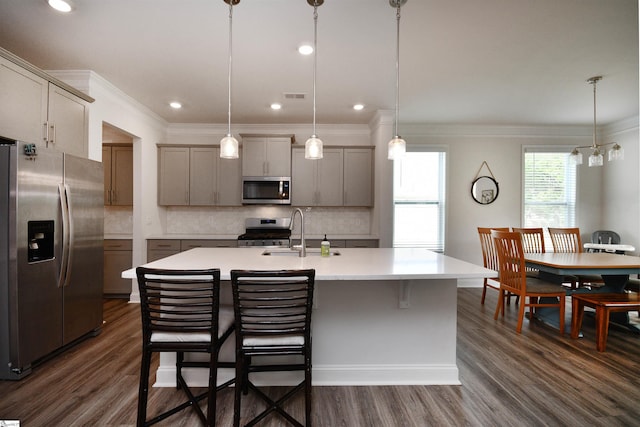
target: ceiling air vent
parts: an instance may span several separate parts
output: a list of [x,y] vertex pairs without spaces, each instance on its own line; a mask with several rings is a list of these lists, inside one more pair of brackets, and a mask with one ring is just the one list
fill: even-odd
[[306,94],[304,93],[284,93],[284,97],[285,99],[294,100],[303,100],[306,98]]

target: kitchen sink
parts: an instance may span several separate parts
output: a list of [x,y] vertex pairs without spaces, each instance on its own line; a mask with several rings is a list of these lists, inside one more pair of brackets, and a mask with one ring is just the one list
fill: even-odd
[[[288,256],[299,257],[299,253],[297,250],[287,249],[268,249],[261,253],[264,256]],[[320,249],[312,248],[306,248],[306,256],[320,257],[321,255]],[[335,250],[330,250],[330,256],[338,256],[342,254],[339,251]]]

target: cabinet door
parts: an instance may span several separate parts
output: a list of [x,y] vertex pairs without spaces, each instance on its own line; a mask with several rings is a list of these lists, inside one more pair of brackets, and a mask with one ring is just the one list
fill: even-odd
[[87,129],[88,106],[86,102],[65,90],[58,87],[53,84],[49,84],[49,105],[48,118],[49,130],[48,145],[60,151],[77,156],[86,158],[88,156]]
[[111,204],[119,206],[129,206],[133,205],[133,146],[111,146],[111,189],[112,193],[111,198]]
[[371,149],[350,149],[344,148],[344,206],[373,206],[373,154]]
[[314,206],[316,201],[316,192],[317,160],[309,160],[305,159],[304,148],[294,148],[292,151],[292,174],[291,189],[292,205],[297,206]]
[[151,239],[147,241],[147,262],[150,262],[173,255],[179,253],[181,250],[181,244],[180,240],[166,239]]
[[122,271],[130,269],[132,264],[131,240],[104,240],[104,286],[103,290],[104,294],[115,294],[121,296],[127,295],[131,293],[131,280],[121,278]]
[[190,147],[190,162],[189,167],[190,184],[189,186],[190,190],[189,205],[211,206],[216,204],[217,186],[217,177],[216,166],[219,156],[219,149],[211,147]]
[[224,206],[242,206],[242,187],[241,164],[239,160],[235,159],[225,159],[217,158],[217,174],[218,190],[217,205]]
[[265,150],[266,164],[266,176],[291,176],[291,139],[287,138],[267,138]]
[[104,177],[104,205],[107,206],[111,204],[111,178],[112,172],[111,163],[112,159],[111,158],[112,152],[110,146],[102,146],[102,158]]
[[317,170],[316,187],[317,191],[316,206],[343,206],[343,150],[339,148],[325,148],[323,151],[323,158],[319,160],[308,160],[308,162],[317,162]]
[[189,239],[185,240],[181,240],[181,251],[186,251],[195,248],[203,247],[212,248],[220,248],[237,247],[237,239],[202,239],[204,240],[197,239],[195,240]]
[[377,248],[379,244],[378,240],[376,239],[347,239],[345,243],[347,248]]
[[243,138],[242,151],[242,176],[264,176],[266,172],[265,156],[266,138],[260,137],[248,137]]
[[291,138],[281,137],[243,137],[242,172],[242,176],[291,176]]
[[47,107],[48,85],[47,81],[27,71],[4,58],[0,58],[0,135],[9,138],[44,145],[44,128],[47,117]]
[[158,170],[159,176],[158,200],[160,205],[189,205],[189,147],[160,147],[159,154],[159,166]]

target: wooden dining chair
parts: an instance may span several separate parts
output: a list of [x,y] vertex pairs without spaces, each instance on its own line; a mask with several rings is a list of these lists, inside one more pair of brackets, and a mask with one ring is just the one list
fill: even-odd
[[517,228],[513,227],[511,231],[517,232],[521,234],[522,240],[523,249],[525,253],[545,253],[544,231],[543,228]]
[[[583,246],[579,228],[575,227],[565,228],[558,228],[548,227],[549,232],[554,250],[557,253],[579,253],[583,252]],[[571,281],[571,288],[583,287],[587,284],[596,285],[602,285],[605,283],[600,275],[575,275],[576,279]]]
[[[508,227],[489,228],[485,227],[479,227],[477,228],[480,240],[483,260],[483,266],[488,269],[498,271],[498,262],[497,255],[492,237],[491,236],[491,230],[509,231]],[[481,298],[481,304],[484,306],[487,288],[494,289],[499,292],[500,286],[499,278],[495,277],[496,278],[484,278],[483,285],[483,290]],[[510,298],[507,297],[507,304],[510,304]]]
[[[245,270],[230,270],[236,327],[236,383],[234,409],[234,426],[239,427],[241,415],[241,396],[251,390],[267,403],[267,408],[244,425],[254,425],[272,412],[276,412],[292,424],[299,427],[303,425],[286,411],[283,404],[300,390],[304,390],[305,410],[305,425],[311,426],[312,363],[311,322],[315,269],[283,270],[267,271]],[[302,381],[290,389],[276,401],[254,384],[250,374],[261,372],[286,372],[288,371],[303,371]]]
[[[142,356],[139,389],[137,427],[148,426],[156,423],[189,407],[193,408],[204,425],[215,426],[216,408],[216,392],[234,383],[234,378],[217,386],[217,367],[234,368],[235,362],[218,362],[218,356],[221,346],[234,330],[234,317],[232,307],[219,305],[220,283],[220,269],[192,270],[166,270],[137,267],[136,272],[140,295],[142,322]],[[185,393],[187,400],[147,421],[147,405],[152,353],[167,352],[176,353],[176,386]],[[207,368],[209,372],[207,391],[195,396],[183,376],[182,368],[189,367]],[[205,353],[210,357],[202,361],[185,361],[184,352]],[[200,408],[199,402],[207,397],[207,416]]]
[[560,334],[564,335],[564,324],[566,288],[560,285],[543,281],[526,275],[525,261],[521,233],[517,232],[499,231],[495,230],[491,232],[498,256],[500,287],[500,295],[494,316],[495,321],[501,313],[504,317],[504,298],[508,292],[520,297],[517,327],[517,332],[521,333],[525,312],[525,307],[530,307],[531,317],[533,318],[535,308],[542,307],[557,307],[559,311],[559,324]]
[[[513,227],[511,231],[521,233],[523,249],[525,253],[545,253],[546,251],[545,247],[544,232],[543,228],[538,227],[526,228],[519,228]],[[527,276],[532,277],[538,277],[539,273],[538,269],[527,267]]]

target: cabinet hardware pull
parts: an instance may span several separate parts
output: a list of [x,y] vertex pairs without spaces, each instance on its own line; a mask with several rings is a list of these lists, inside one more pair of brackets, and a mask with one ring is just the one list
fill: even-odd
[[55,144],[56,142],[56,129],[55,124],[50,124],[50,126],[49,126],[51,131],[50,134],[51,137],[49,141],[50,143]]

